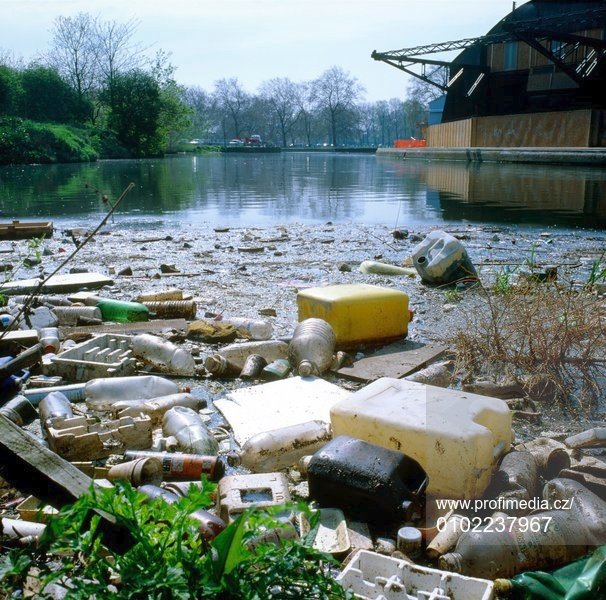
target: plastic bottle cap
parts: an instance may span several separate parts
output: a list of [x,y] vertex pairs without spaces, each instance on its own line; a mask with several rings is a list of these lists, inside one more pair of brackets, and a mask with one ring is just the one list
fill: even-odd
[[303,377],[306,377],[312,375],[314,371],[314,364],[307,360],[302,360],[298,367],[298,374]]
[[403,527],[398,530],[397,537],[397,543],[398,549],[406,554],[414,554],[419,552],[421,548],[422,536],[421,531],[414,527]]

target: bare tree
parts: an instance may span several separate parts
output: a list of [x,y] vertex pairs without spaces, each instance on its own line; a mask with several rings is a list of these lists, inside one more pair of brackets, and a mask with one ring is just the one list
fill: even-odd
[[[407,95],[408,99],[419,102],[425,107],[432,101],[444,94],[441,88],[432,84],[415,77],[410,83],[407,88]],[[449,79],[449,71],[447,67],[442,66],[438,66],[425,75],[428,79],[442,86],[446,86]]]
[[251,96],[244,89],[236,78],[216,80],[214,94],[218,106],[223,113],[222,124],[224,139],[227,139],[227,119],[232,121],[234,137],[240,138],[243,131],[243,120],[251,102]]
[[98,48],[96,35],[97,21],[87,13],[80,13],[73,17],[58,17],[55,21],[51,49],[45,56],[47,64],[56,70],[62,77],[75,91],[80,101],[88,99],[92,90],[98,82]]
[[260,88],[260,94],[268,103],[278,122],[281,139],[283,147],[287,146],[287,137],[291,132],[299,116],[301,102],[299,96],[301,89],[298,85],[288,78],[275,78],[263,83]]
[[199,87],[191,87],[183,90],[181,98],[183,102],[190,110],[190,128],[189,132],[192,137],[199,138],[206,136],[211,124],[213,108],[213,99],[206,91]]
[[364,89],[355,77],[351,76],[340,67],[333,66],[312,83],[311,94],[317,109],[323,112],[329,127],[331,143],[336,147],[339,128],[343,121],[348,117],[350,112],[355,108],[356,102],[363,94]]

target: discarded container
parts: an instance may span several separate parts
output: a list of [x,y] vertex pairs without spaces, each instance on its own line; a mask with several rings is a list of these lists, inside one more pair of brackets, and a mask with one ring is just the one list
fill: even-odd
[[4,331],[11,330],[16,328],[17,324],[15,317],[9,314],[0,314],[0,330]]
[[[340,509],[326,508],[320,509],[319,526],[312,543],[312,547],[321,552],[337,555],[343,555],[350,550],[351,544],[347,528],[347,524],[344,514]],[[311,527],[306,515],[303,513],[299,513],[299,524],[301,535],[305,537],[310,533]]]
[[419,509],[427,486],[427,475],[420,465],[413,459],[399,452],[387,449],[347,436],[338,436],[313,455],[308,467],[308,476],[310,497],[319,502],[320,506],[341,508],[356,519],[379,524],[384,524],[399,520],[410,518],[414,509]]
[[176,288],[172,288],[162,291],[146,293],[141,294],[134,300],[139,303],[152,302],[158,302],[181,301],[183,300],[183,291]]
[[477,273],[463,245],[453,236],[445,232],[436,230],[429,233],[412,251],[413,264],[424,282],[436,284],[449,284],[461,279],[477,278]]
[[446,361],[444,362],[436,363],[405,377],[406,380],[445,388],[449,386],[453,379],[453,374],[451,369],[452,365],[452,361]]
[[38,413],[34,407],[24,395],[18,395],[5,404],[0,409],[0,413],[19,426],[22,427],[32,422],[38,417]]
[[206,426],[197,412],[187,407],[176,406],[167,411],[164,415],[162,429],[165,436],[173,436],[177,441],[180,449],[185,452],[204,455],[216,455],[218,451],[218,444]]
[[335,350],[336,338],[331,326],[326,321],[316,318],[309,318],[300,322],[296,327],[289,345],[289,353],[288,357],[291,367],[301,376],[319,375],[330,368]]
[[236,330],[240,337],[242,337],[253,340],[267,340],[271,339],[273,332],[273,327],[270,322],[263,320],[256,320],[244,318],[232,317],[228,318],[222,318],[221,321],[235,326]]
[[534,498],[538,490],[539,482],[538,464],[535,458],[530,452],[524,451],[513,451],[504,456],[494,477],[490,488],[497,492],[509,490],[524,490],[526,499]]
[[397,535],[397,549],[409,558],[414,558],[420,555],[422,547],[422,533],[418,528],[406,526],[399,529]]
[[269,473],[270,474],[235,475],[223,477],[218,484],[218,502],[221,518],[228,523],[248,508],[255,506],[261,509],[278,505],[290,501],[287,477],[281,473]]
[[253,354],[248,356],[240,373],[240,378],[244,380],[250,380],[258,378],[263,370],[267,365],[267,361],[261,356],[257,354]]
[[257,354],[263,357],[269,363],[280,358],[287,358],[288,352],[288,344],[279,340],[269,340],[267,341],[254,341],[230,345],[220,349],[217,353],[232,363],[242,369],[248,356],[252,354]]
[[72,384],[68,385],[24,390],[23,394],[30,402],[33,406],[37,406],[43,398],[52,392],[61,392],[72,402],[80,402],[85,400],[85,383],[80,383],[78,384]]
[[179,301],[146,301],[141,303],[158,319],[172,319],[181,318],[189,320],[195,320],[197,311],[197,303],[192,300],[181,300]]
[[153,457],[161,460],[165,480],[199,480],[201,475],[205,475],[212,481],[217,481],[221,479],[225,472],[225,464],[224,459],[216,456],[206,456],[194,454],[141,451],[134,451],[128,450],[124,455],[127,460],[131,460],[144,457]]
[[254,472],[268,472],[277,471],[295,464],[305,455],[314,453],[326,444],[331,438],[330,424],[320,421],[309,421],[304,423],[260,433],[250,438],[242,447],[241,458],[242,464]]
[[360,264],[359,271],[364,274],[371,274],[392,275],[401,276],[416,277],[417,273],[415,269],[403,267],[386,263],[368,260],[365,260]]
[[401,291],[372,285],[358,284],[346,284],[312,288],[300,291],[297,295],[298,313],[299,322],[312,317],[322,319],[330,324],[336,337],[337,348],[352,347],[365,343],[373,343],[407,336],[410,315],[408,307],[409,300],[408,295]]
[[39,537],[43,532],[46,526],[44,524],[21,520],[5,518],[0,519],[0,532],[9,538],[18,539],[32,536]]
[[57,327],[50,327],[48,328],[43,328],[39,331],[39,335],[40,343],[42,346],[42,351],[44,354],[51,353],[58,354],[60,349],[59,333]]
[[558,475],[561,470],[569,468],[571,464],[571,459],[568,450],[565,445],[560,442],[544,437],[540,437],[533,440],[516,445],[516,450],[525,450],[533,454],[537,462],[540,474],[547,479],[552,479]]
[[206,399],[197,398],[188,393],[179,393],[147,400],[126,400],[117,402],[111,406],[111,410],[114,417],[136,416],[143,414],[149,415],[154,423],[159,423],[167,410],[176,406],[184,406],[197,411],[207,406]]
[[283,542],[288,541],[299,540],[299,535],[296,529],[290,521],[284,519],[281,526],[269,529],[260,535],[246,542],[246,547],[253,552],[260,544],[271,544],[279,547],[283,547]]
[[333,436],[350,435],[374,444],[402,452],[419,463],[425,470],[429,478],[428,494],[445,498],[475,498],[481,496],[488,485],[499,457],[509,449],[512,437],[511,413],[506,403],[498,399],[391,378],[381,378],[335,404],[331,410]]
[[132,337],[132,349],[134,354],[148,362],[173,374],[178,375],[190,376],[194,375],[196,366],[193,356],[186,350],[177,346],[171,342],[165,340],[157,336],[146,334],[143,334]]
[[[41,294],[36,296],[35,301],[36,302],[41,305],[62,306],[71,306],[72,302],[68,299],[63,296],[58,296]],[[31,298],[29,296],[21,295],[15,295],[17,296],[12,296],[12,300],[19,304],[23,304]]]
[[360,549],[336,579],[345,588],[362,600],[488,600],[493,599],[493,581],[463,576],[417,565],[405,560],[401,560]]
[[221,533],[227,526],[224,520],[208,511],[203,509],[198,509],[190,514],[189,517],[198,523],[199,532],[206,541],[211,541]]
[[602,447],[606,447],[606,427],[596,427],[569,437],[564,441],[566,445],[572,448]]
[[93,379],[85,384],[85,396],[87,406],[92,410],[110,410],[113,403],[121,400],[138,399],[149,399],[176,393],[180,391],[176,383],[161,377],[151,375],[141,376],[107,378]]
[[205,370],[210,374],[216,377],[235,378],[240,374],[241,368],[239,365],[232,362],[219,354],[214,354],[207,357],[204,362]]
[[106,298],[99,298],[95,305],[100,309],[104,321],[121,322],[140,322],[149,320],[149,310],[143,304]]
[[39,409],[40,420],[44,427],[51,425],[54,419],[66,419],[74,417],[70,402],[66,396],[60,392],[53,392],[49,394],[40,402]]
[[[31,325],[31,328],[38,330],[47,327],[53,327],[57,325],[58,319],[54,312],[46,306],[41,306],[30,310],[29,315],[29,321]],[[20,326],[22,328],[29,328],[29,326],[22,322]]]
[[262,370],[260,376],[263,379],[273,381],[283,379],[288,376],[291,370],[290,362],[286,359],[276,359],[265,366]]
[[65,350],[52,359],[53,372],[69,380],[86,381],[96,378],[124,376],[134,374],[136,369],[136,361],[133,355],[130,336],[113,334],[102,334]]
[[438,532],[431,542],[427,545],[426,553],[430,558],[435,559],[446,553],[455,546],[459,538],[463,533],[463,529],[466,527],[465,518],[469,524],[469,519],[459,514],[453,514],[438,528]]
[[52,309],[57,318],[58,325],[69,326],[73,326],[79,323],[80,318],[93,319],[102,320],[102,314],[98,307],[94,306],[57,306]]
[[163,484],[164,489],[170,491],[180,497],[186,497],[189,493],[192,486],[196,489],[201,489],[202,483],[201,481],[175,481]]
[[179,501],[179,496],[174,493],[156,485],[150,484],[146,484],[138,487],[137,491],[141,492],[151,500],[155,500],[160,499],[170,504],[175,503]]
[[107,479],[112,482],[119,481],[127,481],[134,486],[149,484],[158,485],[162,482],[162,463],[157,458],[149,457],[143,457],[127,462],[112,466],[107,473]]

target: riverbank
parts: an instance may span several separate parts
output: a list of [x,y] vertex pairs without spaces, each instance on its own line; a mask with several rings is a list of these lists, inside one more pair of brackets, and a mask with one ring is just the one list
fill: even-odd
[[477,147],[463,148],[427,148],[381,148],[377,149],[377,155],[397,157],[404,159],[477,162],[533,164],[580,165],[601,166],[606,165],[606,148],[558,148],[552,147],[502,148],[481,148]]

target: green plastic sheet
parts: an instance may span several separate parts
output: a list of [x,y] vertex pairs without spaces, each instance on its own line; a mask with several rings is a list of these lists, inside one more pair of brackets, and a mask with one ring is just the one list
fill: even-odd
[[514,590],[513,597],[519,600],[606,600],[606,546],[602,546],[589,556],[576,561],[552,573],[540,572],[525,572],[512,579]]

